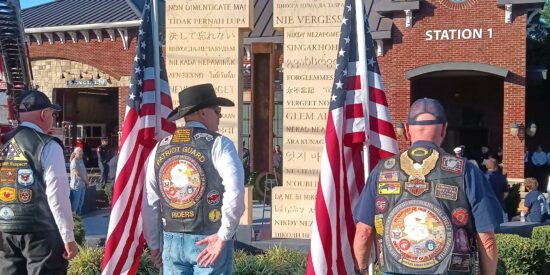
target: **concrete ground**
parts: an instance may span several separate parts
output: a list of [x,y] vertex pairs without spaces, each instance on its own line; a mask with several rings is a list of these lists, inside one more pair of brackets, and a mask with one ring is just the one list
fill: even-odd
[[[305,253],[309,250],[309,240],[293,239],[271,239],[271,207],[268,205],[265,206],[258,202],[254,202],[253,217],[253,226],[240,226],[236,235],[237,242],[235,246],[238,249],[242,249],[252,253],[257,253],[274,246],[282,246],[301,251]],[[102,209],[88,213],[83,216],[83,222],[86,234],[86,243],[90,245],[104,245],[107,233],[110,213],[110,209]]]

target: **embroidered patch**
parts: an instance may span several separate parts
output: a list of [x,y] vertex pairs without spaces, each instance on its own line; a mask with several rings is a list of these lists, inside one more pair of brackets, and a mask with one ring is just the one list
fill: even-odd
[[384,265],[384,263],[383,240],[382,238],[378,238],[377,241],[378,258],[378,262],[381,267],[385,266]]
[[220,193],[216,190],[211,190],[207,195],[207,203],[210,205],[215,205],[219,204],[219,203],[221,199]]
[[10,168],[4,167],[0,169],[0,183],[7,184],[14,184],[16,181],[16,177],[17,171],[16,173],[16,168]]
[[379,173],[378,177],[378,181],[395,182],[399,181],[398,176],[398,172],[396,171],[383,171]]
[[450,185],[437,183],[435,187],[435,197],[443,199],[448,200],[456,201],[458,197],[458,188],[459,187]]
[[216,209],[214,209],[209,212],[209,220],[212,222],[218,222],[221,218],[221,214],[220,210]]
[[172,139],[172,143],[186,143],[191,141],[191,130],[186,128],[182,128],[184,129],[177,129],[174,133]]
[[30,186],[34,184],[34,182],[33,171],[30,169],[19,169],[17,172],[17,183],[23,186]]
[[415,269],[424,269],[432,267],[438,264],[450,254],[453,245],[452,226],[450,219],[440,207],[432,203],[420,200],[408,200],[392,208],[385,222],[385,228],[387,232],[384,236],[384,241],[390,255],[397,261],[408,267]]
[[12,209],[8,207],[4,207],[0,209],[0,219],[5,220],[10,220],[14,218],[14,213]]
[[385,160],[384,164],[384,168],[386,169],[390,169],[394,168],[395,164],[396,164],[396,160],[394,158],[390,158],[390,159]]
[[466,272],[470,272],[470,267],[471,263],[470,256],[469,254],[453,254],[451,258],[451,262],[449,266],[449,271]]
[[20,202],[23,203],[28,203],[31,201],[32,197],[32,190],[30,189],[19,189],[18,196]]
[[168,136],[161,140],[161,141],[159,145],[160,146],[162,146],[170,144],[171,140],[172,142],[172,138],[173,136],[171,135],[169,136]]
[[461,228],[455,232],[455,252],[464,253],[468,253],[469,251],[470,244],[469,243],[469,238],[467,233],[465,229]]
[[405,186],[405,190],[409,192],[411,194],[418,197],[422,195],[424,193],[429,190],[430,186],[431,185],[427,182],[420,179],[414,179],[414,178],[404,184]]
[[458,226],[465,226],[468,221],[469,215],[465,208],[457,208],[452,212],[453,222]]
[[171,214],[172,219],[185,219],[194,218],[195,216],[195,211],[188,210],[190,211],[172,211]]
[[443,156],[441,162],[441,168],[442,170],[457,174],[462,174],[462,173],[464,169],[464,160],[462,159],[451,156]]
[[423,147],[418,147],[411,150],[411,154],[416,157],[421,157],[425,156],[429,154],[429,150]]
[[12,187],[4,187],[0,188],[0,201],[7,203],[14,201],[16,198],[16,189]]
[[181,210],[189,208],[193,206],[201,199],[205,189],[205,175],[203,170],[196,160],[186,155],[176,155],[164,162],[161,167],[159,173],[161,186],[160,187],[161,194],[164,199],[172,208]]
[[375,201],[376,211],[377,214],[382,214],[386,212],[388,208],[389,203],[386,197],[377,197]]
[[375,215],[375,227],[377,235],[383,236],[382,235],[384,234],[384,230],[383,215],[381,214],[377,214],[379,215]]
[[214,139],[212,135],[207,133],[198,133],[193,136],[195,138],[193,139],[198,139],[203,138],[207,140],[208,141],[212,141]]
[[381,195],[397,195],[401,194],[401,184],[398,182],[379,182],[378,185],[378,194]]

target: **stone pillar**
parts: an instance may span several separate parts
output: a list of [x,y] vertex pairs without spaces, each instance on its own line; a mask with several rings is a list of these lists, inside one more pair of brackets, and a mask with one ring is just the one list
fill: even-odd
[[338,49],[338,44],[344,8],[344,0],[274,0],[274,28],[284,29],[284,103],[283,186],[273,189],[272,236],[276,238],[298,238],[309,239],[313,217],[321,157],[324,144],[325,131]]
[[[242,91],[242,41],[241,28],[251,29],[251,0],[189,0],[185,1],[173,0],[166,0],[166,63],[172,98],[175,107],[179,105],[177,94],[186,87],[199,84],[212,83],[218,96],[227,98],[235,102],[235,107],[222,107],[222,116],[219,132],[232,140],[237,148],[240,148],[240,136]],[[183,120],[179,120],[178,125],[183,124]]]

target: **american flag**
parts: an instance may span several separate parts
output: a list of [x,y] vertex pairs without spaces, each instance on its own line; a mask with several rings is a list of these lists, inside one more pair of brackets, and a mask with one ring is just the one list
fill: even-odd
[[362,0],[346,0],[342,22],[336,68],[326,131],[326,135],[316,200],[314,221],[312,226],[311,243],[306,274],[354,274],[353,240],[355,232],[355,226],[352,214],[352,210],[364,185],[369,170],[373,168],[380,159],[391,156],[398,153],[398,147],[374,50],[372,38]]
[[[105,246],[105,253],[102,265],[102,274],[135,274],[143,248],[144,242],[142,231],[141,204],[143,187],[145,175],[145,161],[158,140],[172,133],[175,129],[175,123],[166,120],[167,115],[172,111],[172,105],[164,62],[161,56],[160,73],[160,98],[157,97],[155,82],[154,47],[153,39],[159,39],[152,34],[152,16],[151,1],[147,0],[143,9],[142,22],[139,32],[132,76],[127,103],[122,136],[120,142],[119,155],[115,183],[113,192],[112,207],[107,238]],[[156,104],[159,100],[161,104],[160,114],[156,110]],[[157,119],[160,115],[161,126],[157,128]]]

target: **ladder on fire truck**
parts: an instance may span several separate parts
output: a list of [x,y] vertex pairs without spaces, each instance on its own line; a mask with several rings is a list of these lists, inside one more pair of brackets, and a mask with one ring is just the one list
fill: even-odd
[[[0,0],[0,74],[0,82],[4,82],[4,85],[0,85],[0,92],[7,92],[9,102],[18,96],[20,92],[31,88],[32,78],[25,39],[23,26],[21,22],[20,8],[18,0]],[[15,119],[14,115],[11,111],[15,108],[10,107],[11,119]]]

